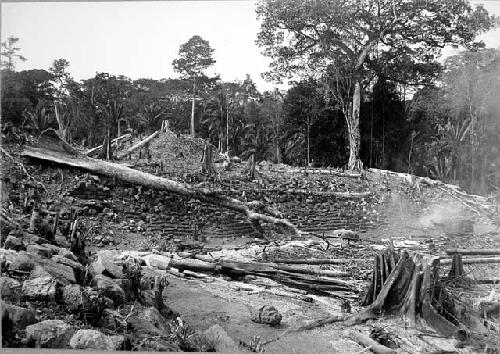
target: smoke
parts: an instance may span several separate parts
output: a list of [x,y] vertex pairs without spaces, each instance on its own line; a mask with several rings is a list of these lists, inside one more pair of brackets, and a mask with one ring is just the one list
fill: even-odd
[[445,202],[436,202],[432,204],[426,208],[426,212],[419,218],[417,222],[420,227],[425,228],[432,228],[439,224],[444,224],[454,220],[460,219],[464,217],[464,211],[462,206],[460,203],[453,201],[447,201]]

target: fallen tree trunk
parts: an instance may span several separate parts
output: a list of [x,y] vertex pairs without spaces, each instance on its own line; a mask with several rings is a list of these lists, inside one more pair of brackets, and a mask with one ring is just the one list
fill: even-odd
[[[121,140],[125,141],[129,140],[132,136],[131,134],[125,134],[112,140],[111,144],[115,147],[116,147]],[[90,156],[102,149],[103,145],[102,144],[100,145],[95,147],[88,150],[86,153],[87,156]]]
[[123,158],[135,151],[139,149],[148,143],[160,134],[160,130],[159,130],[144,139],[131,147],[124,152],[117,155],[116,157],[118,160]]
[[448,249],[445,251],[447,255],[452,255],[457,253],[463,255],[500,255],[500,249]]
[[331,259],[327,258],[323,259],[319,258],[317,259],[311,258],[313,259],[273,259],[274,264],[275,263],[292,264],[305,264],[312,265],[335,264],[347,264],[357,260],[355,259]]
[[370,349],[373,353],[380,354],[393,354],[397,353],[395,350],[385,346],[379,343],[365,334],[358,332],[354,332],[350,333],[354,340],[360,344]]
[[333,291],[355,291],[354,287],[349,283],[338,279],[322,277],[312,276],[302,273],[298,273],[276,268],[267,264],[235,262],[228,262],[222,261],[218,263],[210,263],[195,259],[184,259],[180,260],[171,260],[169,266],[177,269],[181,271],[187,270],[197,272],[207,272],[215,274],[222,274],[234,278],[238,278],[250,275],[268,278],[289,286],[305,290],[322,292]]
[[124,182],[142,186],[153,189],[166,191],[194,198],[198,200],[234,210],[245,215],[252,225],[258,224],[260,221],[273,224],[288,229],[296,236],[300,236],[301,234],[297,227],[287,220],[282,218],[280,213],[275,211],[258,201],[245,202],[219,194],[204,188],[198,189],[192,187],[187,184],[175,181],[133,169],[123,165],[82,156],[72,155],[59,151],[54,151],[42,148],[26,147],[21,155],[27,157],[81,169],[94,173],[115,178]]
[[239,190],[239,192],[246,191],[244,192],[265,193],[272,192],[284,194],[301,195],[309,195],[327,197],[333,197],[347,199],[357,199],[366,198],[372,195],[373,193],[368,191],[366,192],[345,192],[323,191],[314,191],[303,189],[292,189],[272,188],[267,189],[257,189]]
[[[500,263],[500,257],[482,257],[480,258],[463,258],[462,260],[462,264],[495,264]],[[449,265],[453,263],[453,259],[446,258],[448,259],[441,259],[440,263],[442,264],[440,265]]]

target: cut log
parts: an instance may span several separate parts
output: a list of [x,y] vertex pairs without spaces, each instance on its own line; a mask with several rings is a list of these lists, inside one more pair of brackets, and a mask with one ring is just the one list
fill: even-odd
[[445,251],[447,255],[459,254],[464,255],[500,255],[500,249],[448,249]]
[[314,191],[303,189],[294,189],[272,188],[266,189],[251,189],[245,190],[241,189],[240,191],[259,193],[267,193],[271,192],[280,194],[297,195],[310,195],[324,197],[333,197],[343,199],[359,199],[366,198],[372,195],[372,192],[345,192],[323,191]]
[[296,273],[278,269],[266,264],[235,262],[228,262],[210,263],[194,259],[184,259],[182,260],[170,260],[170,267],[178,269],[180,271],[186,270],[198,272],[206,272],[225,275],[235,279],[250,275],[264,277],[271,279],[288,286],[309,291],[327,292],[328,291],[356,291],[350,283],[340,280],[332,278],[312,276],[305,274]]
[[333,264],[347,264],[357,260],[355,259],[323,259],[317,258],[319,259],[273,259],[274,264],[275,263],[292,264],[307,264],[312,265]]
[[[500,263],[500,257],[480,257],[476,258],[462,258],[462,264],[495,264]],[[441,265],[449,265],[453,263],[453,259],[445,258],[447,259],[441,259],[441,262],[440,260]]]
[[23,156],[81,169],[97,174],[115,178],[124,182],[142,186],[153,189],[166,191],[190,197],[229,209],[234,210],[245,215],[250,222],[257,223],[260,221],[276,225],[292,232],[293,235],[300,237],[301,233],[293,223],[279,216],[282,215],[258,201],[245,202],[219,194],[204,188],[197,189],[192,187],[187,184],[160,177],[144,172],[132,169],[121,164],[104,161],[83,156],[76,156],[57,151],[27,146],[22,153]]
[[[128,140],[133,136],[130,134],[125,134],[121,136],[112,140],[112,146],[116,148],[117,147],[119,142]],[[88,150],[86,153],[87,156],[91,156],[98,152],[98,151],[102,149],[103,145],[102,144],[100,145],[95,147]]]
[[144,146],[144,145],[148,143],[160,134],[160,130],[159,130],[144,139],[131,147],[124,152],[121,153],[116,156],[118,160],[123,158],[137,150]]

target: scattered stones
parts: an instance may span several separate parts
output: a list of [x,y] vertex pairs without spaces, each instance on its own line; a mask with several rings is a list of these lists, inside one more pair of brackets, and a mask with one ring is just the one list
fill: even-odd
[[69,344],[72,349],[87,349],[104,350],[113,351],[119,349],[123,346],[124,341],[124,337],[120,335],[114,336],[108,336],[104,334],[97,330],[86,329],[82,329],[77,331],[72,337]]
[[74,333],[74,330],[71,326],[60,320],[46,320],[26,327],[27,342],[32,346],[44,348],[65,348],[69,342]]
[[4,246],[5,249],[11,249],[17,251],[19,251],[25,249],[25,247],[23,242],[21,239],[11,235],[9,235],[5,241]]
[[117,285],[112,279],[101,274],[97,274],[93,279],[90,285],[95,289],[102,292],[104,296],[109,297],[114,303],[116,307],[122,304],[126,301],[126,296],[124,290]]
[[251,308],[251,321],[258,323],[268,324],[271,326],[278,326],[282,320],[282,316],[277,309],[272,306],[268,305],[263,306],[258,308]]
[[36,315],[35,311],[33,310],[14,305],[10,304],[7,304],[2,301],[1,305],[3,310],[5,310],[7,316],[9,321],[10,325],[17,329],[25,329],[27,326],[37,322]]
[[23,297],[29,300],[44,301],[55,301],[57,292],[58,282],[54,278],[49,275],[46,275],[30,280],[24,280],[21,291]]
[[21,283],[13,278],[2,276],[0,279],[0,291],[1,299],[6,300],[13,302],[18,302],[21,297]]

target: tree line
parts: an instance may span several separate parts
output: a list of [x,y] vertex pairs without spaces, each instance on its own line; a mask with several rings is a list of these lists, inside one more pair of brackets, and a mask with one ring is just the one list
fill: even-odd
[[[102,73],[78,82],[70,76],[68,60],[58,58],[49,69],[15,71],[15,60],[24,60],[16,46],[17,38],[10,38],[2,44],[2,131],[4,135],[16,136],[23,132],[35,134],[53,126],[66,141],[90,148],[125,133],[148,134],[160,128],[163,120],[168,119],[173,130],[207,139],[222,152],[247,158],[253,155],[257,161],[267,160],[295,165],[346,167],[352,170],[373,167],[417,174],[456,183],[474,193],[492,193],[500,188],[499,147],[500,137],[499,98],[500,50],[484,48],[484,44],[474,41],[476,35],[493,27],[497,21],[480,6],[473,9],[467,1],[329,1],[261,0],[257,8],[257,16],[262,21],[257,43],[272,60],[270,71],[264,75],[270,80],[292,79],[289,90],[259,92],[251,78],[230,82],[204,75],[205,70],[215,63],[212,47],[197,34],[179,48],[179,57],[171,64],[182,76],[178,79],[132,79]],[[437,60],[444,45],[462,46],[463,50],[442,63]]]

